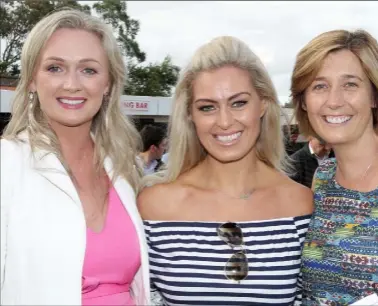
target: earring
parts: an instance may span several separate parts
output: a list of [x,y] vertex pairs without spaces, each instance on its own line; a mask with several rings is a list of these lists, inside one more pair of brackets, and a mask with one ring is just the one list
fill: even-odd
[[109,98],[109,94],[107,91],[105,94],[104,92],[103,99],[103,103],[108,104],[109,102],[110,96]]
[[103,106],[105,121],[105,126],[106,130],[108,130],[109,122],[107,112],[109,104],[110,96],[109,98],[109,93],[105,93],[103,97]]
[[32,121],[33,113],[34,100],[35,94],[34,92],[29,92],[28,97],[28,116],[29,122]]

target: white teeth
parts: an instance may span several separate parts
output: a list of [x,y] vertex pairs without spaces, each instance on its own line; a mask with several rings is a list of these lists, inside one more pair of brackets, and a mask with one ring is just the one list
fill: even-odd
[[216,138],[218,140],[225,143],[230,142],[240,137],[241,133],[242,132],[239,132],[231,135],[223,136],[217,135]]
[[326,121],[329,123],[336,124],[340,124],[348,121],[353,117],[351,116],[325,116]]
[[77,105],[82,103],[86,100],[77,100],[61,99],[57,99],[62,103],[72,105]]

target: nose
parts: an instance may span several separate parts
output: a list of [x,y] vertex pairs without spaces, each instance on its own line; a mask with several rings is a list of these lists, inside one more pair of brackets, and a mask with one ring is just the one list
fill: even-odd
[[221,107],[217,115],[217,125],[222,129],[226,130],[233,124],[234,118],[231,110],[226,106],[227,107]]
[[343,106],[345,102],[342,90],[340,87],[336,86],[334,86],[329,92],[329,94],[327,98],[326,105],[331,109],[335,109],[339,108]]
[[77,73],[76,71],[68,71],[66,75],[65,74],[64,86],[64,90],[66,90],[70,92],[76,92],[81,90],[80,78],[78,78]]

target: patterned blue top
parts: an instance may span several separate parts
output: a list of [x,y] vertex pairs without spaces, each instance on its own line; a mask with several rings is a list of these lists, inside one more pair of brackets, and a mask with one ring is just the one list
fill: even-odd
[[347,189],[339,185],[335,180],[336,164],[336,159],[329,159],[320,165],[315,176],[315,209],[304,244],[302,273],[304,290],[303,295],[303,305],[349,305],[364,297],[374,293],[378,288],[378,188],[369,192],[360,192]]

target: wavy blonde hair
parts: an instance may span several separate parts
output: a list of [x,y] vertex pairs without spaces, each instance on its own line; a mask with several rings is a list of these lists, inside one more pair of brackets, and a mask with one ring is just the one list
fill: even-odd
[[270,167],[282,171],[289,171],[290,167],[286,155],[280,121],[281,110],[276,91],[266,69],[260,60],[245,43],[235,37],[223,36],[214,39],[197,50],[187,66],[180,74],[173,100],[173,107],[168,126],[169,142],[169,156],[166,169],[154,176],[146,176],[143,184],[148,186],[160,182],[171,182],[175,180],[183,173],[198,165],[206,156],[205,151],[198,138],[194,125],[190,119],[190,109],[193,98],[192,91],[192,85],[194,80],[199,73],[216,69],[226,66],[232,66],[240,68],[248,72],[251,78],[251,82],[261,99],[267,101],[267,108],[261,120],[261,131],[256,144],[257,158]]
[[378,44],[376,39],[365,30],[348,31],[346,30],[335,30],[323,33],[314,38],[304,47],[300,51],[297,56],[291,80],[291,94],[292,100],[295,110],[294,114],[301,132],[306,136],[313,136],[318,137],[310,124],[307,112],[303,108],[305,101],[305,92],[316,77],[322,65],[324,60],[330,53],[345,49],[351,51],[360,61],[363,70],[372,84],[375,101],[375,108],[372,108],[373,122],[373,127],[378,131]]
[[[5,139],[18,140],[18,135],[24,131],[28,132],[31,146],[33,151],[37,148],[56,154],[66,168],[71,173],[62,156],[57,136],[47,122],[45,115],[41,109],[37,94],[30,105],[28,98],[29,86],[33,77],[33,73],[36,67],[40,52],[48,40],[55,31],[63,28],[84,30],[94,34],[100,38],[103,47],[108,57],[111,88],[109,92],[108,103],[103,103],[92,123],[91,130],[95,145],[95,165],[102,168],[105,158],[109,157],[112,161],[114,174],[112,180],[120,176],[127,180],[136,192],[140,182],[140,170],[135,164],[135,158],[137,154],[137,149],[140,145],[140,137],[134,126],[122,113],[120,107],[120,98],[126,79],[126,71],[122,56],[111,28],[99,19],[83,12],[72,9],[64,9],[52,13],[38,22],[28,36],[23,47],[21,57],[21,73],[12,106],[12,117],[3,135]],[[33,106],[30,110],[29,105]]]

